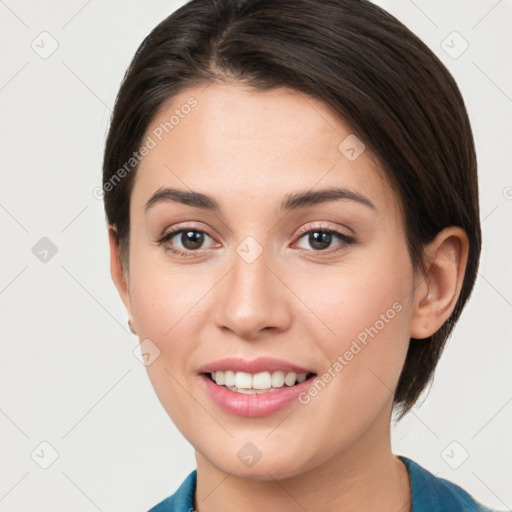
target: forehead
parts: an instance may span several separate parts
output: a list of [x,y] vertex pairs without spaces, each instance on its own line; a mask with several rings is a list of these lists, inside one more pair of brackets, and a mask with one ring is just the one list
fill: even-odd
[[387,208],[392,195],[375,160],[367,149],[355,158],[362,149],[351,130],[327,104],[302,93],[283,88],[266,91],[256,91],[235,83],[222,83],[186,89],[166,102],[148,126],[144,140],[151,140],[152,148],[142,160],[136,175],[132,200],[143,201],[161,186],[171,186],[203,192],[222,193],[229,197],[229,191],[236,191],[239,203],[265,190],[265,197],[280,197],[294,189],[309,189],[342,186],[373,197],[372,201],[382,208]]

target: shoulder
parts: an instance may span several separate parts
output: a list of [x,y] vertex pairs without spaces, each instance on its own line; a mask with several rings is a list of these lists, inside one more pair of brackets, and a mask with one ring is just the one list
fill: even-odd
[[196,484],[196,479],[197,473],[195,469],[186,478],[176,492],[159,503],[150,509],[148,512],[194,512],[194,496]]
[[459,486],[445,479],[437,477],[427,470],[412,460],[402,456],[398,456],[405,464],[408,470],[411,484],[412,502],[412,508],[411,512],[497,512],[496,510],[488,508],[477,501],[466,491]]

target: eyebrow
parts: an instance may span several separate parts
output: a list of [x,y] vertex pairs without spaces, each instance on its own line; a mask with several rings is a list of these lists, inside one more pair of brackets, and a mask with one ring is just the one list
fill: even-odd
[[[350,200],[376,210],[375,206],[368,198],[361,194],[344,188],[333,188],[316,191],[304,191],[287,194],[284,198],[281,204],[281,211],[284,212],[309,207],[330,201],[339,200]],[[167,187],[161,187],[154,193],[146,203],[144,208],[146,211],[158,203],[170,201],[179,203],[209,211],[220,212],[221,210],[220,206],[216,199],[206,194],[198,192],[181,190]]]

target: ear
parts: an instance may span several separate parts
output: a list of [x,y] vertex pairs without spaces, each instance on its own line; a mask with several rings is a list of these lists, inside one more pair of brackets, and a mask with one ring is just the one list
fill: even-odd
[[424,247],[426,275],[418,274],[415,291],[413,315],[411,321],[411,337],[419,339],[427,338],[436,332],[450,316],[457,302],[463,282],[467,261],[469,244],[467,236],[464,230],[458,227],[448,227],[439,233],[434,240]]
[[129,283],[127,277],[128,272],[123,272],[123,269],[120,252],[118,236],[115,227],[109,226],[108,232],[109,234],[110,258],[110,271],[112,279],[124,304],[128,314],[129,319],[128,322],[130,329],[133,334],[136,334],[132,312],[132,307],[129,289]]

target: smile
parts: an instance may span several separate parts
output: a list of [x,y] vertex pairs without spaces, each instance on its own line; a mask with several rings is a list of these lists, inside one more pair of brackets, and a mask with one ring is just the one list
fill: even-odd
[[235,393],[250,394],[259,394],[277,391],[285,386],[290,387],[294,386],[303,382],[309,377],[315,374],[309,373],[286,372],[281,370],[275,371],[265,371],[253,374],[247,372],[227,370],[213,372],[209,374],[212,381],[221,386]]
[[212,402],[226,413],[237,416],[248,417],[260,417],[270,415],[289,407],[298,400],[299,394],[309,388],[317,375],[312,368],[303,367],[284,360],[267,357],[262,357],[250,360],[241,358],[227,358],[209,363],[198,369],[199,382],[204,391]]

